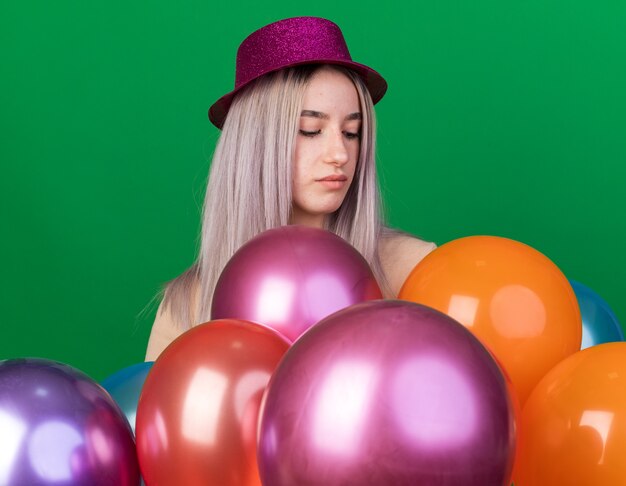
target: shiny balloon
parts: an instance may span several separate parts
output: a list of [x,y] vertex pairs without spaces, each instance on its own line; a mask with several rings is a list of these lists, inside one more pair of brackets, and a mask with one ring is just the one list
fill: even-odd
[[145,482],[148,486],[245,486],[260,485],[256,461],[256,434],[260,402],[267,383],[278,362],[289,347],[289,343],[272,329],[253,323],[230,319],[201,324],[184,333],[169,345],[157,359],[145,382],[138,404],[136,432],[138,457]]
[[311,486],[368,485],[508,486],[515,446],[514,412],[504,377],[495,361],[479,341],[459,323],[434,309],[403,301],[381,300],[355,305],[331,315],[305,333],[287,352],[270,381],[262,407],[258,451],[260,475],[264,486],[290,486],[304,484]]
[[540,252],[522,243],[506,238],[487,236],[472,236],[452,241],[438,248],[428,255],[414,268],[401,289],[399,298],[433,307],[449,315],[464,325],[488,347],[507,371],[522,407],[533,388],[546,373],[559,362],[580,349],[582,329],[580,313],[575,294],[567,279],[555,264]]
[[142,387],[149,372],[154,362],[142,362],[122,369],[111,375],[100,383],[105,388],[120,407],[124,413],[134,433],[135,429],[136,416],[137,406]]
[[137,486],[140,482],[139,471],[131,428],[121,411],[106,391],[85,374],[67,365],[44,359],[29,358],[0,361],[0,484],[7,486],[40,485],[103,486]]
[[598,294],[588,287],[578,282],[570,280],[570,282],[577,298],[580,307],[583,327],[581,349],[603,343],[624,341],[624,334],[616,316],[606,301]]
[[211,319],[234,318],[248,320],[269,326],[293,341],[312,325],[333,312],[359,302],[383,298],[377,282],[367,262],[357,250],[340,237],[329,231],[296,225],[267,230],[249,241],[238,250],[225,267],[217,283],[212,302]]
[[523,440],[520,444],[519,456],[514,479],[516,486],[542,486],[565,485],[590,486],[626,484],[626,462],[623,457],[626,446],[626,342],[617,342],[597,345],[578,352],[560,363],[545,376],[533,391],[523,410],[520,430]]

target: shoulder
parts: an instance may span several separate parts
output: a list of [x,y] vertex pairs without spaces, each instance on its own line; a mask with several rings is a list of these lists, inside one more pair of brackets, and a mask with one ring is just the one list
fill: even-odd
[[146,361],[154,361],[166,347],[180,335],[195,324],[196,307],[199,300],[200,288],[198,280],[184,274],[168,284],[164,297],[157,311],[150,335],[146,353]]
[[145,357],[145,361],[155,361],[164,349],[185,330],[177,326],[171,314],[170,309],[161,302],[156,314],[155,320],[152,326]]
[[384,255],[388,258],[394,260],[409,256],[409,254],[420,256],[424,256],[431,251],[436,248],[436,244],[416,237],[407,233],[394,232],[390,234],[382,236],[379,241],[379,250],[381,257]]
[[416,237],[409,234],[397,232],[391,232],[382,236],[379,242],[379,256],[382,268],[388,281],[394,296],[397,296],[406,279],[415,266],[428,254],[436,248],[436,244]]

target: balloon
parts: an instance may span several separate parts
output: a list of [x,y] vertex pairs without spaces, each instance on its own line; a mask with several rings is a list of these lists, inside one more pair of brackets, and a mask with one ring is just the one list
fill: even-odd
[[582,342],[581,349],[602,343],[624,341],[624,334],[616,316],[604,299],[591,289],[576,281],[570,280],[570,282],[577,298],[581,312],[583,329],[582,334]]
[[0,362],[0,484],[5,486],[40,485],[104,485],[137,486],[140,481],[139,471],[131,428],[119,408],[105,390],[83,373],[67,365],[44,359],[10,359]]
[[621,342],[597,345],[578,352],[560,363],[545,376],[533,391],[523,410],[521,424],[521,433],[524,439],[521,443],[515,480],[516,486],[551,486],[559,484],[566,485],[589,486],[625,484],[626,476],[626,462],[623,457],[626,446],[626,343]]
[[137,405],[142,388],[149,371],[152,368],[153,362],[142,362],[123,369],[111,375],[100,383],[110,394],[123,411],[134,433],[135,428]]
[[293,341],[311,326],[331,313],[356,303],[381,298],[382,294],[367,262],[358,251],[340,237],[328,231],[303,226],[293,225],[272,229],[262,233],[241,247],[225,267],[217,283],[212,302],[211,319],[236,318],[260,323],[271,327]]
[[552,261],[536,250],[522,243],[504,238],[488,236],[473,236],[455,240],[443,245],[428,255],[414,268],[401,289],[399,298],[423,304],[444,312],[464,325],[490,349],[507,371],[522,407],[535,385],[554,365],[580,349],[582,328],[579,307],[574,293],[567,279]]
[[258,448],[259,470],[263,484],[268,486],[317,485],[321,486],[358,485],[421,485],[508,486],[514,453],[515,435],[512,406],[503,375],[487,350],[469,331],[449,317],[431,308],[397,300],[379,300],[355,305],[331,315],[306,332],[288,351],[270,380],[262,406]]
[[146,485],[225,486],[260,485],[256,462],[256,435],[258,412],[262,395],[271,374],[290,344],[274,330],[257,324],[230,319],[214,321],[199,325],[184,333],[171,343],[157,359],[145,382],[138,404],[136,432],[138,458]]

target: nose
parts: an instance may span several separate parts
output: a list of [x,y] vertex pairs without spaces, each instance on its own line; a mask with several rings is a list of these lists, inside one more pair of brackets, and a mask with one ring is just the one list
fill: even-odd
[[347,142],[342,131],[340,130],[334,131],[328,135],[327,144],[324,158],[325,162],[334,164],[341,167],[349,161],[349,153],[346,144]]

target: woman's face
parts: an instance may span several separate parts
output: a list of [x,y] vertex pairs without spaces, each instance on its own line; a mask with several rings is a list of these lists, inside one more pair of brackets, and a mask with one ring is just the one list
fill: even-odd
[[293,210],[292,223],[322,227],[325,216],[337,210],[342,203],[354,177],[360,146],[360,138],[362,118],[357,91],[352,81],[342,73],[331,68],[324,67],[314,73],[305,91],[296,144],[293,172]]

